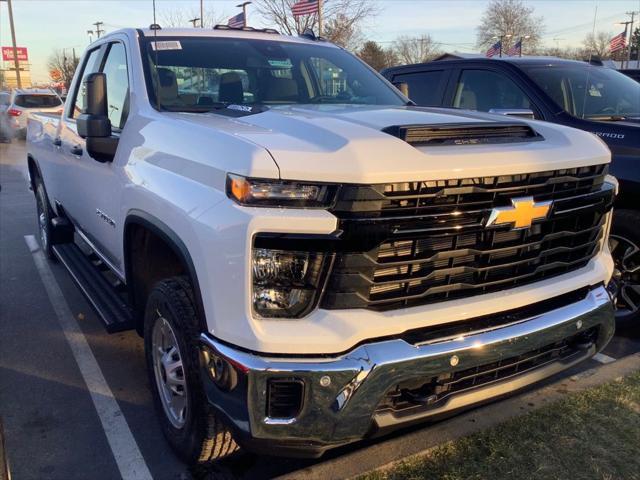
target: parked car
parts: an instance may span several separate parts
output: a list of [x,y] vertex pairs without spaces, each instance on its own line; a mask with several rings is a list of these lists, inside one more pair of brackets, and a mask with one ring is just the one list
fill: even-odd
[[468,59],[440,61],[391,68],[384,71],[383,75],[397,86],[405,90],[417,105],[457,108],[514,115],[523,115],[591,132],[600,137],[612,151],[613,157],[610,171],[620,181],[620,194],[617,200],[612,233],[612,248],[616,266],[614,282],[617,291],[617,318],[626,323],[638,323],[640,317],[640,84],[613,69],[583,62],[544,57],[504,57],[500,59]]
[[625,70],[620,70],[620,72],[637,81],[640,82],[640,69],[623,69]]
[[9,142],[11,138],[11,134],[9,128],[9,123],[7,118],[4,114],[9,105],[11,97],[11,93],[7,91],[0,91],[0,143],[5,143]]
[[14,89],[5,107],[0,111],[0,115],[4,116],[4,121],[0,120],[0,123],[7,124],[11,136],[24,138],[26,135],[27,121],[30,114],[35,113],[61,113],[63,103],[59,96],[53,91],[46,89]]
[[594,135],[557,125],[484,114],[415,108],[392,85],[347,51],[312,35],[296,38],[266,30],[218,29],[120,30],[94,40],[81,60],[62,116],[34,114],[28,125],[28,168],[36,200],[42,250],[62,261],[111,332],[134,327],[143,336],[150,382],[162,430],[177,453],[187,462],[210,462],[243,448],[272,455],[320,456],[326,450],[413,423],[447,415],[527,386],[593,356],[605,346],[614,332],[613,302],[605,287],[614,265],[606,242],[617,183],[607,172],[611,152]]

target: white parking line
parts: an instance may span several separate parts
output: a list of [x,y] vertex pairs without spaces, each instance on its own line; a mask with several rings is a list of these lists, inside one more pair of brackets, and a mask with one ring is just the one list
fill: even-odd
[[152,476],[114,396],[108,385],[87,341],[72,313],[43,253],[33,235],[25,236],[25,240],[33,256],[34,261],[60,325],[73,354],[92,399],[121,475],[124,480],[152,480]]
[[607,355],[600,353],[598,353],[592,357],[595,360],[603,364],[607,364],[616,361],[616,359]]

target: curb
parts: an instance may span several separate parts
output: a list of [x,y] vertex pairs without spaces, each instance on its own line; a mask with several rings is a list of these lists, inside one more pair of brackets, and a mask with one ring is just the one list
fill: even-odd
[[618,380],[640,369],[640,353],[636,353],[614,361],[559,380],[538,389],[515,395],[457,416],[445,421],[424,427],[387,440],[379,441],[373,444],[300,470],[294,471],[276,478],[283,480],[290,480],[304,478],[308,480],[323,480],[353,478],[375,470],[386,469],[411,457],[424,455],[427,451],[439,445],[497,425],[505,421],[559,400],[570,394],[579,392],[614,380]]

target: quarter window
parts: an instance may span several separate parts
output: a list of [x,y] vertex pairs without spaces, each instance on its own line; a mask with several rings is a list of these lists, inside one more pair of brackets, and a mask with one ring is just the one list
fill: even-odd
[[127,117],[129,85],[125,50],[123,44],[119,43],[113,43],[110,47],[107,56],[106,61],[102,70],[106,74],[107,92],[108,117],[113,127],[120,130],[123,127]]
[[442,100],[442,84],[445,72],[442,70],[429,71],[398,75],[394,77],[394,84],[405,83],[408,88],[409,98],[417,104],[421,106],[441,106]]
[[488,111],[492,109],[531,109],[532,105],[528,98],[513,81],[502,74],[487,70],[464,70],[461,75],[456,90],[453,106],[457,108],[482,111]]
[[84,64],[84,68],[79,78],[79,83],[76,88],[76,94],[74,103],[69,115],[73,118],[77,117],[85,109],[85,89],[83,80],[86,75],[97,72],[99,68],[98,62],[100,55],[99,56],[100,49],[96,48],[89,53]]

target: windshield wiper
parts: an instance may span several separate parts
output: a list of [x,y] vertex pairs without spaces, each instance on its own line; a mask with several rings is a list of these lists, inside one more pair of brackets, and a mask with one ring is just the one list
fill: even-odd
[[622,121],[627,120],[628,116],[626,115],[619,115],[615,114],[617,115],[593,115],[585,116],[586,119],[597,121],[611,121],[613,122],[618,121]]
[[193,105],[189,106],[179,105],[161,105],[161,110],[165,111],[174,112],[201,113],[206,113],[211,111],[223,109],[228,107],[229,103],[223,102],[217,102],[212,104],[206,105]]

